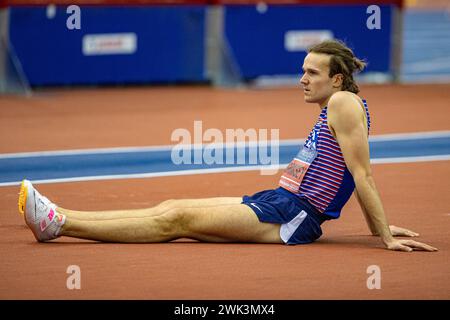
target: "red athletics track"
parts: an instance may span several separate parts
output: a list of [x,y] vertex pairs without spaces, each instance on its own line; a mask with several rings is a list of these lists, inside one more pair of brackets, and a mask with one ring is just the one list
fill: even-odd
[[[450,299],[449,257],[450,239],[449,161],[418,163],[373,165],[374,175],[384,203],[390,223],[410,228],[422,234],[418,239],[439,248],[435,253],[403,253],[384,250],[378,238],[369,236],[367,227],[354,199],[346,206],[340,219],[324,224],[324,236],[314,244],[297,246],[242,244],[200,244],[189,240],[165,244],[104,244],[67,238],[45,244],[37,243],[17,212],[17,187],[0,187],[0,299]],[[0,97],[0,153],[83,148],[169,144],[171,132],[178,127],[192,130],[193,120],[203,120],[203,128],[280,128],[280,139],[305,137],[319,112],[318,106],[304,104],[301,91],[297,89],[249,90],[224,90],[201,87],[183,88],[147,88],[64,90],[39,92],[32,98]],[[168,198],[223,196],[239,196],[275,186],[279,176],[261,176],[258,171],[238,173],[229,173],[129,180],[118,180],[38,185],[38,189],[62,206],[84,210],[101,210],[152,206]],[[361,95],[367,98],[373,121],[372,134],[443,130],[449,130],[450,85],[417,85],[413,86],[363,86]],[[67,268],[70,264],[81,267],[81,290],[66,289]],[[382,278],[380,290],[367,290],[367,267],[371,265],[379,265]]]

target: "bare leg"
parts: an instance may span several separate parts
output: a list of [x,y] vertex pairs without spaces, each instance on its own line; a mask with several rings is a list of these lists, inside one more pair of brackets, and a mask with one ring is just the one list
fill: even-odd
[[114,219],[137,218],[151,217],[160,215],[169,210],[174,208],[181,207],[189,208],[190,207],[204,207],[231,204],[240,204],[243,198],[237,197],[216,197],[214,198],[192,199],[168,200],[162,202],[156,206],[150,208],[121,210],[101,211],[77,211],[58,207],[57,212],[65,215],[69,218],[73,218],[79,220],[107,220]]
[[60,235],[109,242],[149,243],[156,242],[165,242],[181,238],[190,238],[208,242],[246,242],[269,243],[282,243],[279,234],[280,225],[260,222],[254,212],[248,206],[241,204],[226,205],[169,209],[166,213],[155,216],[120,219],[91,221],[85,220],[79,220],[68,217]]

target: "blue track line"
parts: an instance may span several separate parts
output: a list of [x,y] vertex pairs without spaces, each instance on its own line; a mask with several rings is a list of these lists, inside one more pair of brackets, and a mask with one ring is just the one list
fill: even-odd
[[[194,164],[194,150],[190,154],[191,164],[185,164],[175,165],[172,160],[170,148],[139,149],[114,151],[99,150],[95,151],[64,154],[44,154],[34,156],[33,154],[12,156],[0,155],[0,185],[18,184],[24,177],[31,180],[46,180],[78,178],[88,177],[133,175],[157,173],[171,175],[177,172],[191,170],[218,169],[223,168],[228,171],[234,171],[233,168],[254,167],[263,165],[259,159],[255,162],[251,162],[249,158],[249,152],[259,156],[264,150],[252,146],[251,150],[248,146],[244,148],[234,148],[234,161],[230,164],[217,163],[209,164]],[[375,139],[370,141],[371,159],[386,162],[393,158],[407,161],[408,158],[417,157],[450,156],[450,133],[445,133],[440,136],[433,136],[418,138],[403,137],[385,140]],[[281,141],[279,148],[279,163],[269,163],[284,165],[288,164],[298,151],[300,143],[285,142]],[[238,151],[242,152],[245,156],[245,163],[239,163],[236,156]],[[221,148],[223,163],[231,149]]]

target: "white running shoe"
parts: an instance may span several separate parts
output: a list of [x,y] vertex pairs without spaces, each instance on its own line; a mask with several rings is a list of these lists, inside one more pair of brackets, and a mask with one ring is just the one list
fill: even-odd
[[56,209],[57,206],[45,197],[40,194],[33,186],[31,182],[27,180],[23,180],[20,188],[18,204],[20,213],[24,214],[26,224],[30,227],[36,239],[41,242],[51,240],[57,238],[59,235],[61,228],[65,222],[65,215],[57,214]]

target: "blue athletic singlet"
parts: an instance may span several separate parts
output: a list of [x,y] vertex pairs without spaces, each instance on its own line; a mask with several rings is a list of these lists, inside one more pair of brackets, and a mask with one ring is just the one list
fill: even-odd
[[[354,181],[345,163],[340,147],[330,131],[327,121],[327,105],[322,111],[315,126],[320,128],[318,134],[316,147],[317,149],[317,154],[314,160],[309,167],[301,183],[297,195],[301,198],[306,198],[318,211],[327,215],[333,218],[338,218],[342,208],[351,196],[355,186]],[[363,100],[364,108],[366,113],[368,130],[370,128],[370,117],[366,101],[367,100]],[[313,128],[305,144],[306,145],[315,133]]]
[[[261,222],[276,223],[280,224],[280,239],[287,244],[301,244],[310,243],[320,238],[322,234],[321,224],[328,220],[338,218],[343,207],[350,197],[355,187],[354,181],[346,165],[340,148],[329,129],[327,119],[327,106],[322,111],[308,138],[298,153],[287,167],[280,179],[278,188],[262,191],[250,196],[243,196],[242,204],[249,206],[255,213]],[[363,100],[364,107],[367,119],[367,127],[370,128],[370,118],[366,101]]]

